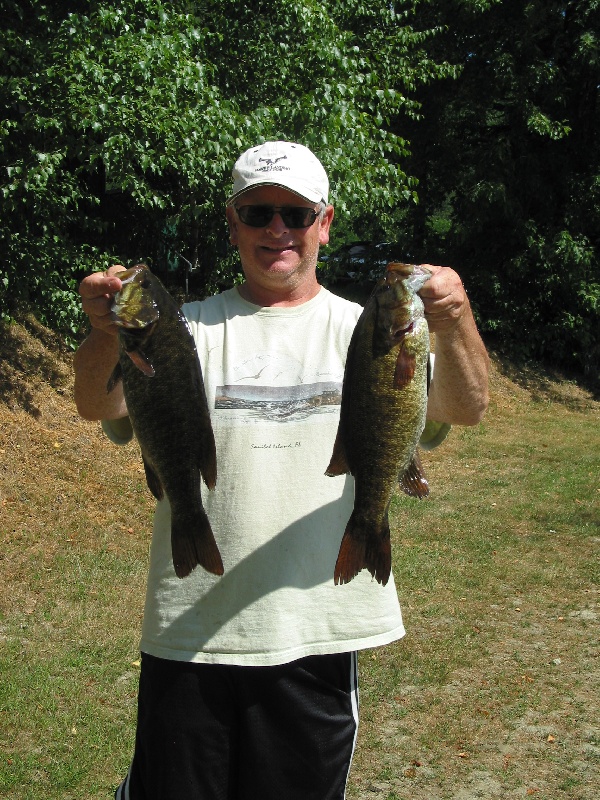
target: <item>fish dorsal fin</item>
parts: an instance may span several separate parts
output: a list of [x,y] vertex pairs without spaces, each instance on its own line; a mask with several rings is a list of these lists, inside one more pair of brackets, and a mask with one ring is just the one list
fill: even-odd
[[151,363],[140,349],[134,349],[125,351],[136,367],[145,375],[148,377],[154,377],[155,371]]
[[418,453],[416,450],[413,458],[403,474],[399,476],[399,488],[409,496],[420,498],[421,499],[429,495],[429,487],[427,479],[424,474],[422,464]]
[[345,474],[351,472],[347,462],[346,454],[342,436],[338,427],[338,429],[330,462],[325,473],[328,476],[336,476]]
[[397,356],[394,377],[394,387],[398,389],[402,389],[410,383],[414,376],[416,364],[416,360],[415,355],[408,352],[405,343],[404,339],[400,345]]

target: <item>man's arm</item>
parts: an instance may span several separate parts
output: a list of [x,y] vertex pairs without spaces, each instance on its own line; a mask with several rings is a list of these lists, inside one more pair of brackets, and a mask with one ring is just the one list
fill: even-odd
[[82,282],[79,289],[82,300],[82,308],[89,316],[92,328],[90,333],[80,346],[74,356],[74,366],[75,374],[74,397],[78,412],[84,418],[89,420],[116,419],[128,415],[121,382],[109,394],[107,390],[108,381],[118,360],[118,330],[110,310],[114,295],[121,287],[121,281],[115,276],[125,268],[117,266],[111,268],[105,273],[95,273],[86,277]]
[[428,419],[459,425],[474,425],[481,421],[488,404],[488,380],[489,358],[476,326],[468,298],[461,280],[455,271],[447,267],[431,266],[425,265],[434,275],[423,287],[419,293],[424,302],[426,318],[431,332],[435,334],[435,366],[429,393],[427,415]]

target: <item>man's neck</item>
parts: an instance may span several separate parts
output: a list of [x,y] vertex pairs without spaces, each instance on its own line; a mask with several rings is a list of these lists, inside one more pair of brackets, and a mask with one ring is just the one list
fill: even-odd
[[272,290],[250,284],[247,281],[237,287],[242,298],[251,303],[263,307],[291,307],[300,305],[307,302],[315,297],[319,292],[321,287],[315,279],[314,283],[306,284],[286,291],[278,290]]

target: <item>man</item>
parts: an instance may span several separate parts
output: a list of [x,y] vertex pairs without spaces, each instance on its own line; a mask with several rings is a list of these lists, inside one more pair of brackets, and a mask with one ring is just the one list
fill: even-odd
[[[404,629],[393,578],[384,588],[364,570],[346,585],[334,586],[333,573],[340,541],[354,501],[351,476],[325,477],[337,428],[340,406],[310,400],[340,389],[348,343],[362,308],[332,295],[317,283],[316,268],[319,246],[327,243],[335,209],[328,202],[328,178],[319,160],[303,145],[271,141],[244,152],[233,169],[234,185],[226,210],[231,242],[238,247],[245,280],[241,286],[183,308],[198,347],[216,440],[219,478],[214,492],[204,492],[204,501],[226,569],[223,578],[208,574],[200,566],[182,581],[175,576],[170,551],[168,500],[157,504],[141,645],[142,654],[136,744],[131,770],[115,796],[135,800],[342,800],[357,733],[356,651],[385,644],[403,636]],[[436,335],[435,365],[429,395],[427,436],[434,445],[451,424],[476,425],[487,407],[487,357],[459,276],[451,269],[428,265],[434,274],[421,291],[430,328]],[[82,417],[100,420],[113,442],[128,441],[132,433],[122,392],[106,393],[106,384],[118,357],[117,331],[110,310],[111,298],[120,287],[117,267],[84,278],[79,291],[93,328],[75,356],[75,398]]]

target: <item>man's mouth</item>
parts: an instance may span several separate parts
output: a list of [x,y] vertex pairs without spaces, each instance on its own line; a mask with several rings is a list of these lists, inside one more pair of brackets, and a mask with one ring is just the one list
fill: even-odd
[[262,249],[275,253],[283,252],[295,249],[294,245],[288,244],[289,245],[272,246],[266,245],[262,246]]

